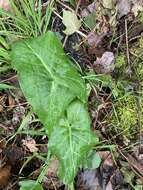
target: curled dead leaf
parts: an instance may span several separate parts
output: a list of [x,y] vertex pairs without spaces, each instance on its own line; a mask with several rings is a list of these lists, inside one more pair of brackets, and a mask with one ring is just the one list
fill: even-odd
[[59,167],[59,162],[56,158],[52,158],[49,164],[46,174],[46,176],[57,176],[57,172]]
[[102,42],[102,41],[107,34],[108,31],[106,29],[102,34],[98,35],[100,34],[95,34],[94,32],[90,32],[87,37],[87,40],[88,44],[91,48],[98,47]]
[[[43,186],[47,189],[55,189],[55,188],[57,189],[63,185],[63,184],[59,179],[57,175],[57,173],[59,166],[59,161],[54,157],[53,156],[49,162],[48,168],[45,175],[43,179]],[[34,174],[33,177],[33,178],[37,178],[40,174],[41,173],[41,169],[40,168],[36,170],[35,170],[33,174]]]
[[14,107],[15,103],[15,102],[14,98],[10,95],[8,97],[9,108],[12,109]]
[[12,123],[14,126],[18,124],[19,122],[20,124],[21,118],[22,120],[25,116],[25,110],[24,106],[21,106],[19,105],[13,108],[13,114]]
[[118,14],[119,18],[121,18],[123,16],[127,15],[131,10],[131,1],[129,0],[118,0],[117,3],[116,7]]
[[136,160],[133,156],[128,154],[127,159],[127,160],[132,167],[142,175],[143,175],[143,165]]
[[0,148],[1,150],[5,148],[6,146],[6,140],[4,138],[0,138]]
[[106,187],[106,190],[113,190],[112,184],[111,181],[109,181]]
[[3,152],[5,155],[9,163],[13,166],[18,165],[18,161],[19,163],[24,157],[24,153],[21,147],[19,147],[16,145],[11,145],[7,147],[3,150]]
[[113,53],[111,52],[106,52],[104,53],[103,54],[101,58],[98,58],[98,56],[94,64],[94,67],[97,73],[106,74],[106,73],[110,73],[114,70],[115,66],[115,58]]
[[95,12],[97,8],[99,5],[99,3],[95,1],[94,2],[90,4],[85,8],[81,11],[81,15],[83,19],[84,18],[88,16],[90,15],[88,14]]
[[11,175],[11,165],[8,164],[4,166],[5,167],[0,168],[0,186],[1,188],[7,186],[9,180]]
[[98,150],[97,155],[99,155],[102,160],[106,160],[109,156],[111,159],[112,156],[110,151],[99,151]]
[[37,146],[36,148],[36,143],[34,139],[30,138],[25,139],[27,140],[22,140],[23,145],[27,148],[28,148],[29,151],[33,153],[33,152],[37,152],[38,150]]
[[77,177],[77,184],[76,189],[81,189],[86,190],[88,189],[93,190],[97,189],[95,190],[102,190],[102,185],[101,180],[102,182],[101,177],[99,171],[97,169],[93,170],[92,170],[87,169],[79,173],[79,175]]
[[3,112],[3,107],[4,106],[0,105],[0,113]]

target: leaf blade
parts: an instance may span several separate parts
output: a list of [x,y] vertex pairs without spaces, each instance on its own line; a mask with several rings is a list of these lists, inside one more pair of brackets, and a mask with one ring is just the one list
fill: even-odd
[[[91,150],[92,146],[98,143],[98,139],[96,137],[90,130],[90,121],[88,113],[86,108],[81,102],[77,100],[70,104],[68,108],[67,109],[66,117],[61,120],[58,127],[56,127],[51,135],[49,142],[49,150],[55,154],[60,161],[61,165],[60,169],[59,170],[59,175],[62,180],[65,184],[69,184],[73,181],[75,176],[78,169],[82,163],[83,159],[87,156],[88,152]],[[58,131],[56,130],[59,129]],[[64,144],[64,149],[63,147]]]
[[52,32],[48,32],[48,33],[44,35],[37,38],[22,41],[18,42],[13,46],[11,54],[12,62],[13,67],[18,71],[19,78],[21,87],[23,90],[26,97],[33,107],[35,112],[37,113],[40,119],[47,128],[51,126],[55,125],[69,103],[76,97],[85,103],[87,98],[84,81],[81,78],[67,57],[64,52],[61,44],[56,36]]
[[[61,164],[59,171],[60,177],[65,183],[70,184],[73,180],[80,165],[91,147],[98,142],[97,138],[90,132],[90,120],[87,108],[87,97],[85,84],[83,80],[71,63],[68,57],[66,56],[58,39],[52,32],[48,32],[47,34],[33,39],[17,42],[12,48],[11,57],[13,66],[18,72],[20,84],[25,96],[33,107],[33,109],[37,114],[40,120],[48,131],[49,139],[49,148],[53,154],[57,156]],[[66,148],[61,151],[59,149],[65,145],[66,141]]]
[[70,35],[77,31],[78,31],[81,26],[81,21],[79,20],[78,19],[75,13],[76,12],[66,11],[68,10],[63,10],[63,23],[66,27],[66,30],[64,32],[65,34]]

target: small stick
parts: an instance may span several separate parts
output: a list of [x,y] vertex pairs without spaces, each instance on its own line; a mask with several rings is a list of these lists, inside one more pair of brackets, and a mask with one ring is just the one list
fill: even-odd
[[80,6],[81,2],[81,0],[78,0],[78,1],[75,12],[76,12],[77,15],[78,11],[78,10]]
[[57,0],[57,2],[63,6],[65,8],[73,12],[74,10],[60,1],[61,0]]
[[53,8],[53,13],[62,20],[63,19]]
[[0,83],[2,83],[10,81],[12,79],[16,78],[18,76],[16,75],[13,76],[7,79],[3,80],[0,81]]
[[78,30],[76,32],[83,37],[87,39],[87,35],[82,32]]
[[63,49],[65,47],[67,40],[69,36],[67,34],[66,36],[63,43]]
[[131,68],[130,59],[129,52],[128,39],[128,30],[127,25],[127,21],[125,18],[125,27],[126,41],[126,52],[128,65],[128,71],[130,75],[131,73]]

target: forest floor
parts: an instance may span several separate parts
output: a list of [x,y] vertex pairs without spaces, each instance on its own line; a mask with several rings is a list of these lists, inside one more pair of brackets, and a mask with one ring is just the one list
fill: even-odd
[[[75,64],[86,82],[88,94],[88,107],[92,123],[91,127],[93,132],[98,136],[100,143],[96,148],[96,154],[101,158],[99,166],[97,157],[95,161],[98,167],[90,169],[79,169],[76,177],[74,181],[74,190],[143,190],[143,88],[143,0],[94,0],[59,0],[55,1],[47,0],[41,2],[41,13],[43,18],[48,8],[51,12],[47,29],[55,32],[62,42],[65,52]],[[11,68],[9,53],[13,42],[19,39],[31,38],[40,35],[39,29],[31,26],[27,32],[22,25],[17,26],[16,20],[13,25],[11,14],[15,16],[19,19],[15,8],[11,6],[8,1],[0,0],[0,41],[0,188],[3,190],[18,190],[20,187],[20,181],[24,179],[31,180],[38,180],[42,169],[46,161],[48,138],[43,131],[43,127],[37,116],[32,112],[29,104],[20,89],[16,71]],[[58,163],[56,159],[53,159],[42,178],[42,185],[44,189],[69,189],[59,179],[56,172]],[[38,0],[35,0],[34,5],[35,14],[38,14]],[[72,12],[72,16],[67,14],[67,18],[63,16],[63,11]],[[30,22],[34,23],[32,15],[28,15],[31,20]],[[15,0],[14,3],[18,8],[19,2]],[[27,18],[27,15],[21,10],[22,14]],[[3,13],[3,9],[8,14]],[[13,88],[13,86],[18,86],[18,88]],[[21,30],[21,34],[17,33]],[[24,188],[20,190],[28,190]],[[41,26],[42,30],[45,27]]]

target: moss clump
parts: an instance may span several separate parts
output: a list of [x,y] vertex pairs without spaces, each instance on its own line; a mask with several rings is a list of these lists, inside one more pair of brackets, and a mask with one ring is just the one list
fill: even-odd
[[138,16],[140,23],[142,23],[143,25],[143,11],[141,11]]
[[126,59],[124,54],[121,54],[117,56],[116,59],[115,67],[118,68],[120,68],[126,65]]
[[[135,134],[139,134],[140,130],[139,121],[139,114],[137,104],[137,97],[136,97],[132,94],[128,94],[117,100],[114,105],[114,110],[111,119],[111,124],[116,134],[122,136],[125,141],[123,142],[129,142],[130,140],[135,138]],[[141,102],[140,108],[142,109],[140,111],[142,115],[143,113],[143,101],[139,101]],[[141,118],[141,129],[143,132],[143,118]]]
[[133,70],[134,70],[139,81],[143,81],[143,37],[141,37],[136,43],[135,42],[133,46],[130,50],[132,56],[131,57],[131,58]]

